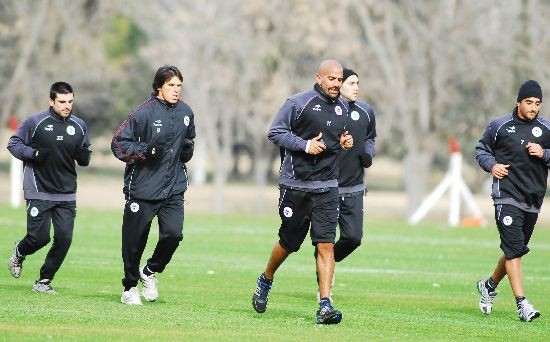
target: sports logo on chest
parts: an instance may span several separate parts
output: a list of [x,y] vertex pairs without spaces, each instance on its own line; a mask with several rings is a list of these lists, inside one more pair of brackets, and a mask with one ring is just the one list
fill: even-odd
[[506,131],[509,133],[516,133],[516,129],[515,126],[510,126],[506,128]]
[[355,111],[352,111],[350,115],[352,120],[356,121],[359,120],[360,116],[360,115],[357,111],[353,110]]
[[161,127],[163,126],[162,124],[162,120],[158,119],[160,120],[157,120],[153,122],[153,126],[154,126],[157,133],[160,133]]
[[46,139],[51,139],[52,135],[56,141],[63,141],[71,137],[75,136],[77,131],[74,125],[69,125],[59,124],[60,125],[52,124],[48,124],[44,127],[44,131],[48,133],[44,136],[51,137]]

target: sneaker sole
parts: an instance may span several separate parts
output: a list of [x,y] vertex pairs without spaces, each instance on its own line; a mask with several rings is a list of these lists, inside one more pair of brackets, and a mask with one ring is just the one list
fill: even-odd
[[342,318],[342,313],[338,311],[335,312],[325,317],[320,318],[316,318],[316,323],[319,324],[337,324],[341,322]]
[[142,292],[142,295],[146,301],[151,302],[155,302],[158,298],[158,296],[154,298],[147,298]]
[[540,317],[541,313],[540,315],[540,312],[538,312],[534,314],[533,317],[532,317],[528,320],[526,320],[522,318],[520,318],[521,321],[530,322],[539,317]]

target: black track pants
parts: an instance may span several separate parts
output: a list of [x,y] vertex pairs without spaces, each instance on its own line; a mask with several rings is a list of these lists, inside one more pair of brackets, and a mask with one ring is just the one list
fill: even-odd
[[122,281],[123,286],[128,287],[133,287],[137,285],[139,278],[139,268],[142,255],[146,246],[151,225],[153,218],[157,215],[159,227],[159,239],[152,256],[147,262],[148,268],[154,272],[162,272],[170,261],[180,242],[183,238],[183,222],[184,218],[183,197],[183,193],[160,201],[130,200],[126,202],[124,213],[122,229],[122,253],[125,277]]

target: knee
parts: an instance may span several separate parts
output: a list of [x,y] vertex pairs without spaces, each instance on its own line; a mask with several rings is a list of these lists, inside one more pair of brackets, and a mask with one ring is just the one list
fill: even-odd
[[297,252],[300,248],[301,247],[301,243],[299,243],[296,241],[283,241],[282,238],[279,242],[280,246],[284,249],[290,254],[291,253]]
[[51,239],[48,233],[40,233],[42,234],[37,234],[29,235],[29,242],[33,245],[39,248],[41,248],[47,245],[51,240]]
[[347,245],[355,247],[359,247],[361,244],[362,238],[362,234],[354,234],[344,237],[341,238],[342,242]]
[[72,243],[72,233],[60,233],[62,234],[58,234],[54,235],[54,242],[58,244],[69,245]]
[[178,242],[178,243],[183,240],[183,233],[181,232],[174,231],[170,231],[162,234],[161,233],[160,239],[162,240],[174,242]]

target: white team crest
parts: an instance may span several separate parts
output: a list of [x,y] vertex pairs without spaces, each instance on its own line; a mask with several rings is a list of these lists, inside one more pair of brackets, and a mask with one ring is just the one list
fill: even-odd
[[36,217],[39,213],[39,211],[36,207],[32,207],[30,211],[30,215],[33,217]]
[[502,221],[504,225],[509,226],[511,223],[512,225],[513,220],[511,216],[505,216]]
[[134,202],[130,204],[130,210],[135,213],[139,211],[139,204],[135,202]]
[[542,135],[542,131],[541,128],[537,127],[534,127],[532,130],[532,134],[536,137],[540,137]]
[[187,126],[189,126],[190,120],[189,116],[185,116],[184,119],[184,124]]
[[340,106],[336,106],[335,109],[335,113],[338,115],[342,115],[342,108]]
[[356,111],[352,111],[351,114],[351,118],[355,121],[357,121],[360,117],[359,113]]
[[511,126],[506,129],[508,133],[515,133],[515,126]]
[[75,130],[74,126],[67,126],[66,130],[67,134],[71,135],[71,136],[75,134]]
[[293,210],[289,207],[284,207],[283,211],[283,215],[288,218],[292,217],[293,213]]

